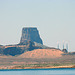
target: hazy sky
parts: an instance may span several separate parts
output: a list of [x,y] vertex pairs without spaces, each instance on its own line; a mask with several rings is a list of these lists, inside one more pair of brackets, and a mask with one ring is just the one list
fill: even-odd
[[46,45],[52,47],[57,47],[57,42],[59,42],[61,50],[62,48],[63,41],[65,44],[65,46],[67,41],[69,46],[69,51],[75,51],[75,0],[0,0],[0,44],[4,45],[11,44],[15,44],[19,43],[21,35],[22,28],[25,27],[37,27],[39,31],[40,35],[40,36],[42,39],[44,43],[44,45]]

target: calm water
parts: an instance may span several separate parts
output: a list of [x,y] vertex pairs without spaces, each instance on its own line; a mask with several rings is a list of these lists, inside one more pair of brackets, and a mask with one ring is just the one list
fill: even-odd
[[71,69],[72,68],[66,69],[62,68],[64,69],[38,69],[24,70],[0,70],[0,75],[75,75],[75,68]]

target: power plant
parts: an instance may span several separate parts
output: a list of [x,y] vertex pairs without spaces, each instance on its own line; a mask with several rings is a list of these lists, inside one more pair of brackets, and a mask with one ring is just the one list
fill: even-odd
[[[62,51],[66,53],[68,52],[68,43],[66,43],[66,47],[64,43],[63,42],[63,47]],[[61,49],[59,47],[59,43],[57,41],[57,49]]]

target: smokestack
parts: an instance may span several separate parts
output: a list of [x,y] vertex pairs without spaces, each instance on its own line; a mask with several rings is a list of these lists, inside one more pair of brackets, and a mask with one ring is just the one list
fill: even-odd
[[66,43],[66,48],[68,52],[68,43]]
[[58,50],[59,48],[59,43],[57,46]]
[[63,50],[64,48],[64,42],[63,44]]
[[59,42],[57,42],[57,47],[59,50]]
[[63,41],[63,50],[64,48],[64,39]]

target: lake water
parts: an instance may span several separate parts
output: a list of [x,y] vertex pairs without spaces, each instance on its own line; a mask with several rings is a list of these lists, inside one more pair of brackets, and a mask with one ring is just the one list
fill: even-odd
[[66,69],[62,68],[63,69],[32,69],[26,70],[28,69],[25,70],[20,69],[22,70],[0,70],[0,75],[75,75],[75,68],[70,68]]

